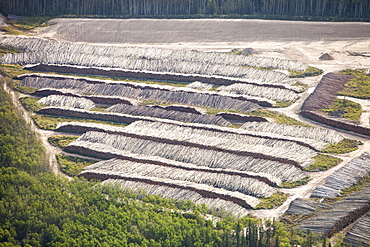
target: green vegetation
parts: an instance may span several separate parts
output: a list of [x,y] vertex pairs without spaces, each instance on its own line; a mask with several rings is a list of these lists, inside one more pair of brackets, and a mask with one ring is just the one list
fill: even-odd
[[38,103],[39,99],[37,98],[28,97],[24,97],[19,99],[23,106],[26,110],[32,112],[36,112],[44,107],[46,107],[42,104]]
[[24,17],[20,20],[16,20],[10,21],[10,25],[11,23],[13,26],[25,31],[29,31],[37,27],[41,27],[50,26],[46,22],[52,19],[52,17],[39,16],[37,17]]
[[18,84],[14,84],[14,87],[13,88],[18,91],[25,94],[31,94],[37,91],[37,89],[35,88],[23,86]]
[[56,135],[48,138],[48,141],[54,145],[60,148],[64,148],[65,147],[70,143],[78,138],[78,136],[62,135]]
[[144,100],[140,102],[140,105],[153,105],[168,106],[172,104],[171,102],[162,101],[148,100]]
[[297,181],[291,182],[286,182],[280,183],[282,184],[278,187],[285,188],[293,188],[303,185],[307,184],[310,179],[309,177],[306,177],[302,179]]
[[305,92],[307,90],[308,86],[307,84],[297,81],[293,84],[291,85],[294,86],[302,88],[298,91],[301,92]]
[[12,78],[19,75],[24,74],[30,72],[22,69],[24,68],[20,65],[11,65],[3,64],[1,65],[0,66],[0,72],[3,76]]
[[234,128],[239,128],[244,124],[242,123],[234,123],[232,122],[230,126],[227,127]]
[[273,107],[277,108],[281,108],[288,107],[293,104],[291,103],[293,102],[285,101],[277,101],[275,105]]
[[349,81],[346,85],[344,89],[338,93],[339,95],[348,96],[365,99],[370,99],[370,75],[367,75],[363,69],[354,70],[352,69],[346,69],[341,72],[345,74],[354,76],[354,78]]
[[39,115],[40,114],[32,116],[32,118],[36,124],[40,129],[51,130],[55,130],[58,124],[64,122],[79,122],[98,123],[105,124],[122,127],[127,126],[127,124],[122,124],[114,122],[102,121],[93,120],[89,119],[74,118],[68,117],[59,117],[53,116]]
[[238,55],[245,55],[247,56],[252,55],[250,53],[244,50],[238,49],[232,49],[230,53],[229,51],[229,54]]
[[304,169],[304,170],[312,172],[323,171],[330,169],[330,168],[335,166],[341,162],[342,160],[338,158],[329,155],[319,154],[312,158],[315,160],[309,167],[308,167]]
[[263,109],[258,109],[260,110],[255,110],[253,111],[248,113],[248,115],[255,116],[265,117],[274,119],[275,122],[284,124],[300,126],[310,126],[295,119],[287,116],[283,114]]
[[150,84],[163,85],[167,85],[175,87],[185,87],[190,83],[188,82],[175,81],[157,80],[152,80],[138,79],[129,77],[115,76],[109,76],[89,75],[83,75],[67,73],[57,72],[59,73],[49,72],[41,72],[44,73],[49,74],[64,75],[78,77],[96,79],[101,80],[122,81],[140,83]]
[[45,22],[53,18],[49,17],[24,17],[20,20],[15,20],[9,21],[6,23],[10,25],[8,26],[4,26],[0,28],[0,30],[6,33],[7,34],[17,35],[21,35],[26,33],[37,27],[44,27],[49,25],[45,23]]
[[84,168],[97,162],[95,160],[79,158],[80,157],[71,156],[57,155],[56,157],[61,170],[63,172],[68,175],[72,177],[77,176],[82,170]]
[[358,146],[364,144],[360,141],[347,139],[344,139],[339,142],[334,144],[330,144],[324,149],[321,152],[325,153],[342,154],[354,151],[358,149]]
[[309,66],[305,71],[289,71],[290,73],[289,77],[294,78],[298,78],[309,77],[321,75],[323,72],[323,70],[319,69],[318,68]]
[[11,98],[3,89],[4,78],[1,78],[0,85],[0,156],[0,163],[1,167],[12,167],[12,169],[20,169],[29,172],[35,173],[45,170],[47,166],[44,154],[44,149],[40,141],[35,136],[33,132],[27,128],[24,120],[18,116],[18,112],[13,107]]
[[286,200],[288,196],[286,194],[279,192],[278,192],[267,198],[265,198],[261,199],[261,202],[254,208],[257,209],[271,209],[279,206],[283,204]]
[[217,113],[224,112],[237,113],[241,113],[237,110],[231,109],[232,110],[226,109],[220,109],[207,107],[203,107],[204,110],[205,108],[206,114],[212,115],[216,115]]
[[22,50],[9,46],[0,46],[0,56],[1,56],[8,53],[17,53],[22,52]]
[[345,197],[354,192],[356,192],[361,191],[364,187],[370,183],[370,176],[365,176],[367,177],[362,178],[359,182],[352,186],[342,191],[341,192],[340,196],[333,198],[325,198],[324,201],[326,203],[334,203],[334,202],[342,200]]
[[5,34],[16,35],[22,35],[23,33],[22,31],[17,28],[13,26],[2,26],[1,28],[0,26],[0,31],[5,32]]
[[104,112],[108,107],[109,106],[97,106],[95,107],[89,110],[93,111]]
[[320,110],[323,112],[331,116],[340,117],[355,121],[359,121],[360,117],[361,117],[362,111],[361,105],[352,101],[345,99],[339,99],[337,98],[334,102],[333,104],[326,108]]

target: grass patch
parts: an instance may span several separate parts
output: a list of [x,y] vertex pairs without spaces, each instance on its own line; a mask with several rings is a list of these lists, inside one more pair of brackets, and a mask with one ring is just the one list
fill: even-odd
[[14,84],[14,86],[12,86],[12,88],[22,93],[27,94],[31,94],[37,91],[38,89],[36,88],[28,87],[17,84]]
[[161,101],[149,100],[144,100],[140,102],[140,105],[146,106],[153,105],[165,106],[169,106],[173,104],[173,103],[165,101]]
[[318,68],[309,66],[305,71],[289,71],[290,75],[288,76],[291,78],[298,78],[311,77],[321,75],[323,72],[324,71]]
[[[104,78],[107,79],[115,81],[123,81],[139,83],[151,84],[162,85],[167,85],[175,87],[186,87],[190,82],[165,81],[147,80],[140,80],[132,78],[122,77],[108,77]],[[103,78],[105,77],[97,77],[91,76],[91,78],[97,78],[95,79]]]
[[242,113],[237,110],[233,109],[220,109],[216,108],[202,107],[204,110],[205,108],[206,114],[211,115],[215,115],[221,112],[239,113]]
[[115,123],[117,122],[100,121],[88,119],[75,118],[65,117],[47,116],[38,114],[33,116],[32,117],[35,123],[40,129],[51,130],[55,130],[58,124],[64,122],[79,122],[96,123],[105,124],[114,126],[123,127],[127,126],[127,124]]
[[43,72],[41,73],[50,74],[63,75],[76,77],[83,78],[88,78],[101,80],[122,81],[140,83],[150,84],[163,85],[167,85],[175,87],[186,87],[191,82],[171,81],[151,80],[147,80],[143,79],[139,80],[134,78],[117,76],[108,76],[90,75],[86,74],[82,75],[78,74],[66,73]]
[[286,200],[288,196],[286,194],[279,192],[278,192],[267,198],[261,199],[261,202],[254,208],[257,209],[271,209],[279,206],[283,204]]
[[295,119],[287,116],[283,114],[274,112],[267,110],[263,109],[259,109],[248,113],[248,115],[255,116],[265,117],[274,119],[275,122],[285,124],[299,126],[306,126],[310,127],[310,125],[306,124]]
[[51,17],[24,17],[20,20],[15,20],[7,21],[7,24],[9,24],[9,26],[4,26],[0,28],[0,30],[6,33],[7,34],[17,35],[21,35],[26,33],[37,27],[41,27],[50,26],[46,22],[53,18]]
[[9,46],[0,46],[0,56],[1,56],[8,53],[18,53],[23,52],[23,50]]
[[5,34],[16,35],[20,35],[24,34],[21,30],[13,26],[4,26],[0,28],[0,31],[5,32]]
[[40,99],[29,97],[24,97],[19,99],[23,106],[26,110],[31,112],[35,112],[43,108],[45,106],[42,104],[38,103],[38,100]]
[[0,65],[0,72],[3,76],[11,78],[13,78],[20,75],[27,73],[29,73],[29,71],[24,70],[22,66],[20,65],[13,65],[4,64]]
[[281,108],[288,107],[294,103],[287,101],[276,101],[276,103],[273,107],[277,108]]
[[361,117],[362,111],[361,105],[352,101],[345,99],[339,99],[337,98],[333,103],[333,104],[326,108],[319,110],[331,116],[340,117],[355,121],[359,121],[360,117]]
[[354,151],[358,149],[358,146],[364,144],[360,141],[347,139],[344,139],[339,142],[334,144],[330,144],[324,149],[321,152],[325,153],[342,154]]
[[282,184],[278,187],[285,188],[293,188],[303,185],[307,184],[310,179],[309,177],[306,177],[302,179],[297,181],[291,182],[286,182],[280,183]]
[[90,110],[90,111],[94,111],[103,112],[109,107],[107,106],[97,106],[91,109]]
[[54,18],[52,17],[24,17],[20,20],[15,20],[9,21],[10,24],[15,27],[25,31],[29,31],[37,27],[45,27],[50,25],[47,23],[46,22]]
[[321,171],[324,171],[330,169],[330,168],[335,166],[341,162],[342,160],[338,158],[329,155],[319,154],[312,158],[315,160],[309,167],[308,167],[303,170],[313,172]]
[[351,75],[355,77],[349,81],[346,85],[344,89],[338,93],[339,95],[348,96],[365,99],[370,99],[370,75],[367,75],[363,69],[354,70],[352,69],[342,70],[342,74]]
[[244,50],[238,49],[232,49],[229,53],[229,54],[236,55],[243,55],[248,56],[252,54]]
[[56,135],[48,138],[48,141],[52,144],[60,148],[64,148],[65,147],[69,144],[74,141],[78,138],[78,136],[60,135]]
[[345,197],[354,192],[356,192],[361,191],[364,187],[370,183],[370,176],[365,176],[367,177],[362,178],[359,182],[352,186],[342,191],[341,192],[340,196],[332,198],[325,198],[324,201],[326,203],[334,203],[334,202],[342,200]]
[[82,170],[85,167],[93,164],[97,162],[93,160],[80,158],[72,156],[56,155],[57,160],[61,170],[63,172],[70,176],[75,176],[79,174]]
[[307,90],[308,86],[307,84],[297,81],[293,84],[291,85],[294,86],[299,87],[302,89],[298,92],[302,93],[300,92],[305,92]]
[[234,128],[239,128],[244,124],[242,123],[235,123],[231,122],[231,125],[227,127]]

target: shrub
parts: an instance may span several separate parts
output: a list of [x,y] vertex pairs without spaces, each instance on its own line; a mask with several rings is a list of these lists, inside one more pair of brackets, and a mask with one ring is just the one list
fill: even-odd
[[359,121],[362,111],[361,105],[352,101],[345,99],[336,99],[333,104],[326,108],[320,110],[323,112],[331,116],[340,117],[342,117],[350,120]]
[[334,166],[335,166],[341,162],[342,160],[338,158],[336,158],[332,156],[321,154],[319,154],[316,156],[312,158],[316,161],[308,167],[303,170],[314,172],[320,171],[324,171],[329,169]]

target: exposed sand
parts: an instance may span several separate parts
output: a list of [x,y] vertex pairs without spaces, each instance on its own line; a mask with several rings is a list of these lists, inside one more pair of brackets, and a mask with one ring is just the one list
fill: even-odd
[[[129,46],[156,47],[175,49],[193,49],[205,51],[226,51],[236,48],[242,49],[253,48],[259,56],[266,56],[292,59],[301,61],[320,68],[326,72],[331,71],[336,71],[346,68],[370,68],[370,57],[349,55],[349,52],[361,54],[370,54],[370,23],[349,22],[345,23],[262,20],[230,19],[193,19],[189,20],[169,19],[56,19],[51,21],[54,25],[39,29],[37,35],[48,38],[67,41],[122,45]],[[320,55],[327,53],[333,56],[334,60],[327,61],[319,60]]]

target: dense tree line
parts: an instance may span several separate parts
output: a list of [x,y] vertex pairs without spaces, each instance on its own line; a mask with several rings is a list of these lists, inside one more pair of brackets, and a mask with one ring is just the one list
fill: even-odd
[[0,167],[0,246],[154,246],[258,246],[262,247],[289,246],[313,246],[315,241],[311,233],[305,237],[285,228],[281,223],[268,221],[264,223],[258,219],[248,218],[236,218],[226,217],[215,225],[212,221],[204,219],[201,215],[208,210],[203,206],[197,206],[189,201],[175,202],[169,199],[163,199],[157,196],[151,196],[144,193],[137,194],[114,187],[104,186],[98,183],[79,179],[70,181],[61,178],[51,173],[44,164],[44,150],[33,132],[29,130],[25,121],[21,118],[10,97],[3,89],[3,78],[1,78],[0,87],[0,152],[1,156]]
[[370,15],[370,0],[52,0],[48,1],[42,0],[0,0],[0,8],[1,12],[28,16],[53,15],[90,15],[113,16],[149,16],[204,15],[277,15],[300,16],[328,16],[337,17],[368,18]]

